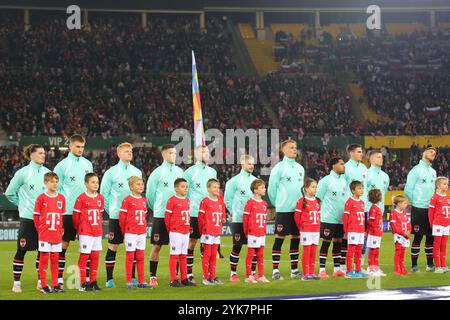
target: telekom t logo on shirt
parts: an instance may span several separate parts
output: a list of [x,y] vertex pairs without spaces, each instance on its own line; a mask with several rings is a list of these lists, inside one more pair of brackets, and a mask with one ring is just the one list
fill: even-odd
[[316,211],[311,211],[309,212],[310,214],[310,220],[314,221],[311,223],[313,224],[318,224],[318,212]]
[[93,222],[90,224],[93,226],[94,226],[98,225],[99,215],[99,210],[97,209],[89,209],[88,212],[88,220]]
[[143,225],[144,223],[144,217],[145,211],[143,210],[137,210],[135,211],[136,219],[137,220],[139,221],[138,225]]
[[[51,226],[50,227],[48,230],[54,231],[58,230],[55,227],[60,224],[59,218],[60,214],[61,213],[53,212],[47,212],[46,217],[46,224]],[[57,220],[58,218],[58,222]]]
[[360,221],[360,225],[363,225],[364,224],[365,214],[364,212],[357,212],[357,214],[359,218],[358,220]]
[[256,216],[256,221],[259,225],[258,226],[259,228],[263,228],[264,226],[264,222],[265,224],[267,214],[265,213],[257,213]]
[[183,222],[184,220],[185,222],[184,226],[185,225],[189,225],[189,210],[182,210],[181,213]]
[[213,217],[213,221],[215,221],[215,225],[213,226],[217,227],[220,226],[220,221],[222,213],[223,212],[214,212],[212,213]]

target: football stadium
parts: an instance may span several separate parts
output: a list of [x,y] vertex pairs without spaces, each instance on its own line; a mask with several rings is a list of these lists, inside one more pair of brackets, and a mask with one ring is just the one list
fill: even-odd
[[[0,0],[0,300],[244,300],[250,303],[260,300],[450,300],[449,236],[450,222],[450,0],[182,0],[160,1],[138,0]],[[188,304],[179,314],[189,314]]]

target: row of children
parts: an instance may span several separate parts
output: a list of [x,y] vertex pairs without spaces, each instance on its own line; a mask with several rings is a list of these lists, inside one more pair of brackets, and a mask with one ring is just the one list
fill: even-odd
[[[349,245],[346,259],[347,269],[346,278],[359,278],[369,276],[361,270],[362,247],[366,236],[369,250],[369,275],[384,276],[379,266],[379,253],[383,231],[383,215],[379,206],[381,199],[381,191],[375,188],[369,192],[368,199],[372,204],[366,224],[364,209],[365,203],[360,199],[364,192],[363,183],[354,180],[350,185],[352,196],[346,202],[343,217],[344,233]],[[39,271],[43,293],[62,292],[62,288],[58,283],[58,254],[61,250],[62,224],[62,216],[65,212],[65,197],[57,193],[58,177],[54,172],[47,172],[43,178],[48,191],[40,195],[35,203],[34,214],[35,227],[38,231],[40,256]],[[102,249],[102,215],[104,211],[104,200],[102,195],[98,193],[99,179],[95,173],[88,173],[85,177],[86,192],[80,195],[76,201],[73,214],[73,224],[78,233],[80,257],[78,263],[80,273],[81,291],[101,290],[96,282],[100,252]],[[138,288],[154,288],[144,281],[144,257],[146,244],[148,203],[143,195],[144,183],[141,177],[133,176],[129,180],[129,186],[132,193],[124,199],[121,205],[119,223],[124,236],[126,252],[126,288],[133,289],[132,278],[133,264],[136,260],[138,279]],[[169,234],[170,252],[169,268],[170,274],[170,285],[175,287],[196,285],[187,279],[187,265],[186,260],[190,229],[190,211],[187,180],[179,178],[174,182],[175,194],[168,200],[165,212],[165,224]],[[269,282],[264,275],[264,252],[268,206],[262,198],[266,193],[266,187],[263,180],[257,179],[250,184],[253,197],[245,204],[243,223],[248,246],[246,262],[246,283]],[[223,283],[216,277],[216,255],[222,232],[222,224],[226,219],[225,206],[220,196],[220,182],[215,179],[210,179],[207,184],[209,195],[201,201],[199,213],[199,227],[203,252],[202,258],[203,284],[208,285]],[[303,196],[297,203],[295,213],[295,221],[300,231],[300,238],[303,249],[302,260],[303,280],[318,280],[315,271],[316,252],[320,236],[320,200],[316,198],[317,182],[307,178],[302,190]],[[436,181],[436,193],[431,200],[429,211],[430,223],[433,227],[435,264],[437,273],[447,272],[446,261],[446,244],[450,227],[450,198],[445,194],[448,190],[448,179],[440,176]],[[395,274],[402,275],[408,274],[404,264],[405,251],[409,244],[411,225],[405,210],[408,204],[404,196],[398,195],[393,198],[394,207],[390,215],[391,230],[394,235],[395,251],[394,262]],[[49,258],[51,263],[52,283],[53,290],[47,286],[46,275]],[[253,257],[257,256],[258,274],[253,274],[251,269]],[[90,281],[86,282],[86,263],[90,260]]]

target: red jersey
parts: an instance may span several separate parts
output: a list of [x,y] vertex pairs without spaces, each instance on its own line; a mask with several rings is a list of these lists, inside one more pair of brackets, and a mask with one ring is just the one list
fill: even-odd
[[351,197],[346,201],[345,205],[343,219],[343,227],[345,233],[351,232],[364,233],[365,231],[365,215],[364,211],[365,205],[364,201],[360,200],[357,200]]
[[[303,197],[298,200],[296,207],[294,218],[297,226],[300,232],[320,232],[320,204],[318,198],[309,198]],[[306,200],[306,207],[303,209],[303,205]]]
[[378,204],[372,204],[369,211],[369,217],[367,222],[368,224],[367,232],[369,235],[378,236],[382,236],[383,232],[383,214]]
[[75,203],[72,216],[73,224],[75,229],[79,235],[85,235],[95,237],[102,236],[102,217],[104,210],[104,197],[98,193],[94,196],[89,195],[84,191],[77,199]]
[[49,196],[47,193],[43,193],[36,199],[34,210],[34,223],[38,233],[39,241],[42,241],[56,244],[62,242],[62,236],[63,232],[62,223],[62,217],[66,212],[66,201],[64,196],[59,193],[53,196]]
[[446,195],[441,195],[437,193],[431,198],[428,213],[430,225],[449,226],[450,224],[450,197]]
[[214,200],[208,196],[203,199],[200,204],[199,210],[198,221],[199,226],[200,234],[209,235],[222,235],[222,220],[225,215],[225,207],[224,203],[220,201],[220,198]]
[[406,212],[407,211],[400,212],[395,209],[391,212],[390,216],[391,232],[395,234],[404,235],[409,231],[411,231],[411,224]]
[[190,203],[187,197],[182,198],[175,195],[168,199],[166,207],[165,216],[165,222],[168,232],[175,232],[183,234],[190,234]]
[[252,198],[247,201],[244,209],[243,216],[243,226],[244,232],[246,236],[250,235],[255,236],[266,236],[266,223],[268,207],[266,202],[263,200],[257,200]]
[[119,224],[123,234],[127,233],[134,234],[147,234],[147,217],[148,207],[146,198],[141,196],[137,197],[132,195],[128,195],[122,202],[119,217]]

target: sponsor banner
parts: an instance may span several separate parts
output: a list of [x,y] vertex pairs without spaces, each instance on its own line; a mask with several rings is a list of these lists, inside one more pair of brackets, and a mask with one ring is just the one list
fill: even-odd
[[424,135],[425,136],[364,136],[364,147],[367,148],[371,147],[374,148],[381,148],[383,145],[389,148],[402,149],[410,149],[411,145],[414,143],[422,146],[430,144],[436,147],[444,147],[449,144],[450,139],[450,135],[435,136],[429,135],[428,136]]

